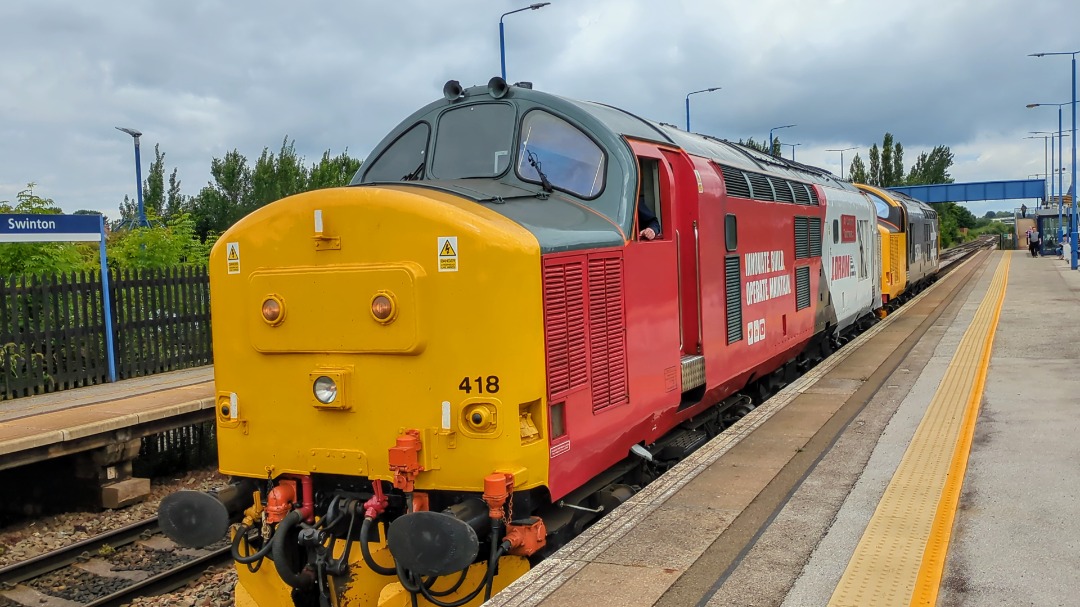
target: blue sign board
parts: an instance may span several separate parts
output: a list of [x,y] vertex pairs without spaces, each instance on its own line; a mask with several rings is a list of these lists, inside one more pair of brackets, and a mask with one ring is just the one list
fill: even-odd
[[56,215],[34,214],[0,214],[0,242],[98,242],[102,237],[102,217],[97,215]]

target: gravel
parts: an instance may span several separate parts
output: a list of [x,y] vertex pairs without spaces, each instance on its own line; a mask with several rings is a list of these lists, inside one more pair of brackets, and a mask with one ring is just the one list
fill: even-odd
[[108,595],[134,583],[130,580],[119,578],[108,578],[74,568],[67,568],[27,581],[28,585],[44,594],[82,603],[88,603],[98,598]]
[[237,575],[235,569],[230,565],[210,569],[200,578],[187,586],[174,592],[154,597],[144,597],[137,599],[130,603],[130,607],[232,607],[234,603],[234,587],[237,581]]

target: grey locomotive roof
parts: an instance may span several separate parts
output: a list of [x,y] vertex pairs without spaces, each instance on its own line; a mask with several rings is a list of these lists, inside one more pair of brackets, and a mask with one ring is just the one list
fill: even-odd
[[[434,128],[441,113],[454,106],[480,102],[512,102],[522,114],[538,107],[563,117],[585,129],[608,153],[608,177],[603,190],[589,205],[609,206],[619,199],[618,211],[608,215],[614,225],[589,217],[581,217],[581,212],[569,199],[561,203],[558,192],[543,204],[527,201],[529,192],[520,188],[529,186],[510,174],[486,183],[476,179],[469,182],[421,179],[408,185],[446,189],[481,202],[490,202],[509,193],[506,187],[517,189],[516,203],[500,206],[497,210],[526,227],[537,236],[544,252],[620,245],[632,226],[636,203],[635,199],[637,162],[625,139],[644,140],[682,149],[692,155],[706,158],[715,163],[752,173],[766,173],[801,182],[816,184],[828,189],[856,190],[851,184],[837,179],[827,171],[775,157],[739,144],[705,135],[685,132],[673,126],[643,118],[623,109],[597,102],[575,100],[541,91],[515,86],[509,87],[504,95],[496,98],[485,85],[467,88],[457,99],[439,99],[418,110],[403,121],[374,148],[368,159],[376,159],[404,133],[419,122],[426,122]],[[355,185],[375,182],[364,179],[370,164],[366,161],[351,182]]]

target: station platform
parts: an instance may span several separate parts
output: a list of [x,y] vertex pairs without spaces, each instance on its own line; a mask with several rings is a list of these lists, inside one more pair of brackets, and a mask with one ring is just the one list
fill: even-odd
[[776,395],[486,603],[494,607],[603,605],[640,606],[782,605],[786,607],[926,605],[1075,605],[1080,591],[1080,421],[1080,322],[1080,274],[1055,258],[1030,258],[1025,250],[977,253],[907,304]]
[[61,456],[104,447],[184,425],[213,419],[213,366],[171,372],[0,402],[0,471]]

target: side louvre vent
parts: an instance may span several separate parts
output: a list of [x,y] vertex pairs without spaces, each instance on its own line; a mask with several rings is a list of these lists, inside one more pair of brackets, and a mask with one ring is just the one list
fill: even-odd
[[809,246],[809,253],[811,257],[820,257],[822,254],[822,229],[821,218],[813,217],[808,218]]
[[743,339],[742,317],[741,268],[740,258],[737,254],[725,257],[725,278],[727,321],[727,340],[730,344]]
[[809,266],[796,267],[795,275],[796,281],[796,309],[801,310],[809,307],[811,302],[810,289],[810,270]]
[[769,178],[770,181],[776,194],[776,200],[780,202],[795,203],[795,196],[791,186],[798,185],[783,179],[775,178]]
[[724,179],[727,194],[731,196],[745,198],[751,198],[750,188],[745,176],[745,173],[739,169],[723,165],[719,165]]
[[795,255],[795,259],[804,259],[810,257],[810,248],[808,228],[808,217],[795,216],[794,221],[794,233]]
[[560,259],[544,266],[544,309],[548,376],[550,397],[554,399],[587,383],[588,375],[586,352],[586,323],[583,294],[585,286],[585,257],[569,259]]
[[795,201],[797,204],[810,205],[812,204],[811,199],[811,190],[809,186],[805,184],[796,182],[792,184],[795,195]]
[[591,367],[593,412],[596,412],[628,402],[628,384],[622,291],[623,275],[622,258],[613,257],[591,257],[588,262],[589,336],[589,348]]
[[814,205],[818,205],[820,204],[818,196],[816,189],[812,186],[807,186],[810,193],[811,200],[810,204]]
[[889,238],[890,244],[890,271],[891,277],[890,284],[895,284],[899,283],[901,257],[899,241],[899,236],[896,234],[890,234]]
[[755,200],[772,201],[777,199],[768,178],[764,175],[756,173],[746,173],[747,177],[750,182],[752,196]]

